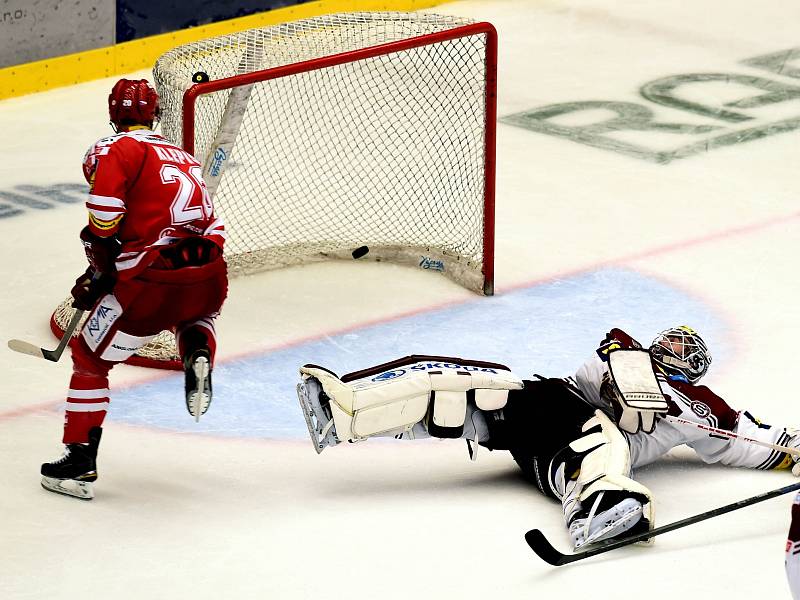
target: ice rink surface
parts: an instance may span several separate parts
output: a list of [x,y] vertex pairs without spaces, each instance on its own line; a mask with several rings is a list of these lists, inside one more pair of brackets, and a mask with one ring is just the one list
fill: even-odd
[[[800,6],[775,0],[761,2],[559,1],[500,1],[447,3],[434,11],[491,21],[500,34],[496,297],[480,298],[431,272],[367,262],[317,264],[234,279],[218,330],[220,341],[214,404],[197,427],[183,408],[180,375],[122,366],[112,373],[112,403],[100,451],[96,498],[90,504],[48,493],[39,488],[39,463],[58,457],[70,360],[50,364],[0,349],[4,393],[0,414],[0,598],[265,598],[615,598],[644,594],[658,598],[789,598],[782,562],[791,497],[786,496],[660,537],[652,547],[631,547],[556,570],[537,559],[523,542],[524,531],[537,526],[564,552],[569,548],[560,508],[524,482],[508,454],[484,452],[471,464],[462,441],[371,442],[313,453],[294,394],[298,366],[312,361],[342,373],[411,353],[439,353],[506,363],[520,374],[570,375],[610,327],[620,326],[645,342],[670,325],[688,323],[705,335],[715,359],[705,382],[733,405],[779,426],[800,423],[794,376],[800,288],[796,165],[800,154],[800,49],[797,34]],[[85,220],[80,162],[87,145],[106,134],[106,97],[115,78],[0,102],[0,125],[5,141],[0,173],[1,333],[54,346],[46,321],[85,264],[77,235]],[[702,465],[688,449],[681,449],[635,474],[656,496],[657,524],[663,524],[792,482],[791,475]]]

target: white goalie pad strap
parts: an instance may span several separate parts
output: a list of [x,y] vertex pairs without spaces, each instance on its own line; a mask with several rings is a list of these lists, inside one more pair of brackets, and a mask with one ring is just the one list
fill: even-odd
[[491,389],[475,389],[475,401],[477,408],[485,411],[498,410],[502,408],[507,404],[508,398],[508,390],[506,389],[499,390]]
[[308,366],[300,368],[301,376],[317,378],[331,400],[330,404],[338,437],[353,441],[374,435],[408,431],[427,416],[432,391],[435,395],[432,422],[439,427],[458,427],[464,424],[467,406],[467,395],[472,389],[483,406],[501,407],[506,404],[508,390],[523,388],[522,380],[509,371],[454,362],[421,361],[409,364],[395,361],[392,368],[381,371],[377,368],[361,372],[367,374],[357,379],[345,382],[323,368]]
[[620,428],[631,433],[642,431],[649,433],[654,430],[656,415],[668,412],[668,405],[656,378],[649,352],[641,349],[619,349],[608,353],[610,382],[613,387],[613,398],[620,406],[622,410],[618,422]]
[[463,425],[465,421],[467,403],[467,399],[465,391],[456,392],[446,391],[435,391],[435,400],[432,417],[434,424],[443,427],[459,427]]

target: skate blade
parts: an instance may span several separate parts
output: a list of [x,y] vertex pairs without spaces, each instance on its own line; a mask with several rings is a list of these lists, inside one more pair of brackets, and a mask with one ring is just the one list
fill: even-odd
[[188,404],[190,414],[195,418],[195,422],[199,422],[201,415],[207,411],[211,401],[210,395],[205,392],[206,382],[210,371],[208,360],[204,357],[199,357],[192,366],[196,380],[196,390],[190,393]]
[[637,507],[620,516],[614,523],[599,530],[588,538],[574,545],[575,550],[581,549],[585,546],[598,543],[612,539],[627,531],[639,521],[643,513],[642,505],[638,505]]
[[333,418],[326,415],[322,409],[316,410],[309,396],[309,391],[306,387],[307,383],[299,383],[296,388],[299,401],[311,440],[315,450],[319,454],[327,447],[338,443],[335,430]]
[[94,496],[93,486],[91,482],[73,480],[71,479],[58,479],[46,477],[42,477],[41,482],[42,487],[49,491],[83,500],[91,500]]

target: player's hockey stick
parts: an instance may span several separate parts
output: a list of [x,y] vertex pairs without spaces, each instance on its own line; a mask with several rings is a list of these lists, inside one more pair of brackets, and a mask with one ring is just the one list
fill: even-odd
[[63,353],[80,321],[85,311],[81,310],[76,310],[73,316],[65,329],[61,339],[57,347],[53,350],[48,350],[22,340],[14,339],[8,341],[8,346],[11,350],[52,361],[57,362]]
[[662,417],[669,422],[681,425],[689,425],[716,435],[727,437],[731,439],[740,440],[789,454],[795,456],[800,456],[800,449],[770,443],[746,436],[727,430],[718,428],[673,416],[667,415]]
[[525,535],[525,540],[533,551],[544,561],[554,566],[560,566],[578,561],[641,541],[650,539],[659,535],[767,500],[789,493],[800,490],[800,481],[796,483],[710,510],[642,533],[596,545],[594,548],[572,554],[564,554],[555,549],[540,530],[536,529],[528,531]]

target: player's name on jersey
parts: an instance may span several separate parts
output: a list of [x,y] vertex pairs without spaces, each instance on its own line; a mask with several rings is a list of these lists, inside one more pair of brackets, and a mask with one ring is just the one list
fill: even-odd
[[88,186],[84,184],[70,183],[57,183],[45,185],[20,184],[7,189],[0,189],[0,220],[23,215],[32,211],[49,210],[60,206],[85,202]]
[[199,164],[195,157],[181,149],[173,147],[169,147],[153,144],[153,148],[160,159],[166,162],[172,162],[180,164]]
[[[661,77],[641,85],[639,95],[651,104],[609,100],[580,100],[543,106],[500,118],[502,122],[598,148],[661,164],[665,164],[720,148],[747,142],[800,128],[800,109],[777,105],[800,98],[800,47],[740,60],[736,71],[686,73]],[[678,110],[692,115],[688,123],[674,117],[675,113],[657,114],[658,106]],[[624,131],[624,141],[619,135]]]

